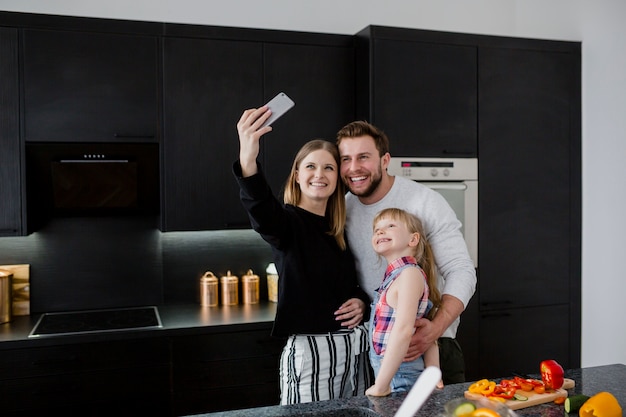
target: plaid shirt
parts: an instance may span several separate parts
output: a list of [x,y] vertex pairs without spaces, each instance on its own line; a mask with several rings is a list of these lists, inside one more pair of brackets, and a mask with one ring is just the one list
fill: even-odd
[[431,303],[428,301],[429,291],[426,274],[417,263],[416,259],[411,256],[398,258],[388,265],[381,285],[377,290],[379,295],[375,309],[375,315],[373,321],[372,341],[375,352],[379,355],[384,353],[387,343],[389,337],[395,321],[395,309],[388,304],[386,299],[387,291],[390,286],[405,268],[412,267],[418,268],[424,279],[425,288],[419,303],[416,318],[420,318],[424,316],[430,308]]

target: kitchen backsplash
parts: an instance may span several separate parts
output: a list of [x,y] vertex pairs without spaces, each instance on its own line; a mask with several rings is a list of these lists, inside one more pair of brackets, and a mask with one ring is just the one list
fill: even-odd
[[31,300],[31,313],[150,305],[199,303],[199,278],[209,269],[218,277],[230,271],[240,277],[250,268],[261,277],[261,299],[267,299],[265,268],[272,259],[270,247],[252,230],[236,230],[162,233],[156,227],[157,218],[152,217],[131,217],[127,218],[57,218],[40,231],[25,237],[0,238],[0,264],[30,264]]

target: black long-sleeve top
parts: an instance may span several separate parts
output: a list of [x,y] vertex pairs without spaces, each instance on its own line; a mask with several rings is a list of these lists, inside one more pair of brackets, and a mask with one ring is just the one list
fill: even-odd
[[243,179],[240,165],[237,160],[233,166],[233,172],[239,184],[241,201],[248,214],[253,228],[270,244],[279,276],[278,295],[278,302],[272,335],[281,337],[297,334],[317,334],[331,332],[342,329],[339,321],[335,320],[334,312],[346,301],[351,298],[358,298],[364,301],[367,310],[370,302],[369,297],[359,286],[353,256],[349,249],[341,250],[334,237],[326,233],[330,229],[328,219],[292,205],[283,205],[274,196],[260,168],[258,173]]

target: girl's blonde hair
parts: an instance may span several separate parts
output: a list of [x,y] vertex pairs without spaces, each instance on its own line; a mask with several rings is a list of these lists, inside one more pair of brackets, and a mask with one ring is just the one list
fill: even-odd
[[413,255],[416,259],[418,264],[426,273],[429,290],[429,298],[434,305],[427,317],[432,320],[441,303],[441,294],[437,285],[437,271],[431,247],[426,238],[422,223],[418,217],[404,210],[397,208],[389,208],[381,210],[373,219],[373,228],[378,221],[385,218],[400,222],[406,225],[409,232],[419,234],[419,240],[418,245],[414,247],[414,251]]
[[337,185],[335,190],[328,200],[326,208],[326,216],[329,220],[330,228],[328,234],[334,237],[338,245],[342,250],[346,250],[346,242],[344,236],[344,231],[346,220],[345,187],[339,175],[340,163],[339,153],[336,145],[323,139],[314,139],[304,144],[295,156],[290,173],[284,187],[283,200],[285,204],[298,205],[302,195],[300,187],[296,180],[298,169],[303,159],[313,152],[319,150],[324,150],[330,153],[333,157],[337,165]]

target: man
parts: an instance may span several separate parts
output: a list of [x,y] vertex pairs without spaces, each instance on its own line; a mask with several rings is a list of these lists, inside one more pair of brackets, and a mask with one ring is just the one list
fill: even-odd
[[461,315],[474,293],[476,284],[476,273],[460,229],[461,224],[450,206],[440,194],[423,185],[405,178],[390,176],[387,172],[390,158],[388,137],[381,130],[364,121],[356,121],[345,126],[336,134],[341,161],[340,174],[350,192],[346,195],[347,215],[346,229],[348,240],[355,257],[361,286],[372,297],[381,282],[386,266],[377,256],[371,245],[372,221],[377,212],[385,208],[396,207],[409,211],[421,219],[431,246],[440,275],[439,285],[442,295],[442,302],[433,320],[423,319],[416,320],[416,329],[405,360],[414,360],[424,353],[430,344],[438,341],[440,349],[440,358],[444,384],[465,382],[465,369],[462,351],[455,338]]

